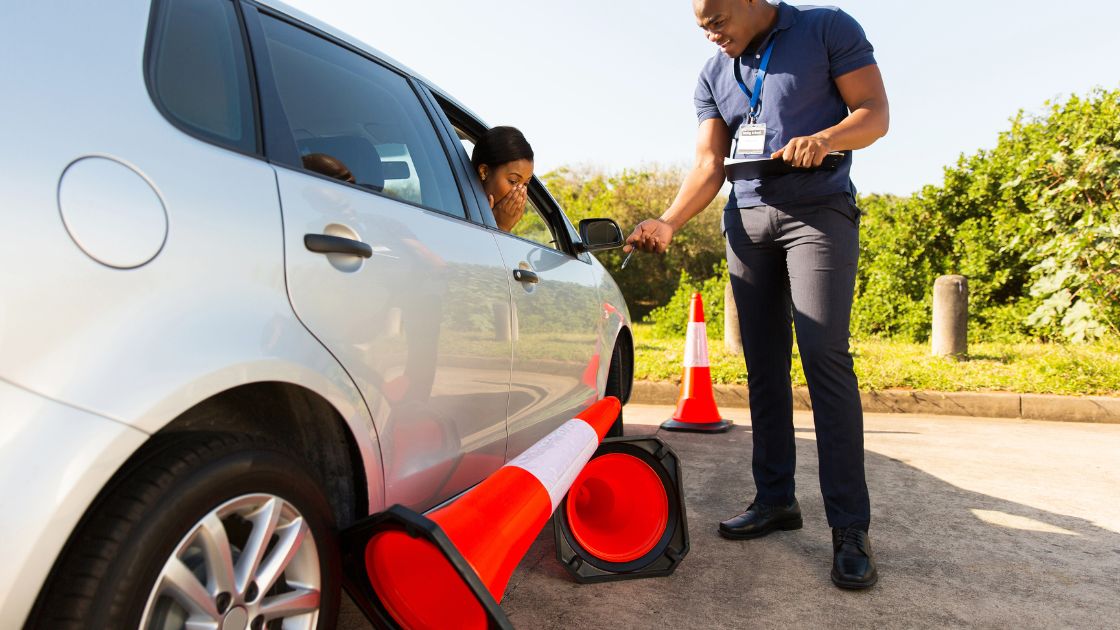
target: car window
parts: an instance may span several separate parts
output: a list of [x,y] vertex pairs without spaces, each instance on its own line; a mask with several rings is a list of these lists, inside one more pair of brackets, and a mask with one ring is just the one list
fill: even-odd
[[[539,206],[530,198],[526,204],[524,215],[509,233],[552,249],[563,250],[555,233],[555,229]],[[456,132],[466,151],[468,156],[473,154],[475,143],[470,134],[457,127]]]
[[518,236],[556,250],[561,249],[551,227],[538,207],[530,199],[526,204],[524,215],[511,231],[513,235]]
[[469,158],[472,155],[475,147],[475,142],[463,132],[456,128],[456,132]]
[[231,0],[163,0],[157,4],[149,58],[149,84],[155,99],[169,119],[187,131],[208,141],[245,152],[257,152],[256,126],[244,40],[234,4]]
[[301,163],[288,165],[316,172],[375,192],[465,219],[466,212],[445,152],[416,93],[404,77],[355,52],[281,20],[265,16],[261,18],[279,96]]

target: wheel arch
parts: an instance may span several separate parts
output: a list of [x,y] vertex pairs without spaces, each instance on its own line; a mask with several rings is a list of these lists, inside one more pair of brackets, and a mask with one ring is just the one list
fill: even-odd
[[371,495],[369,485],[379,483],[379,478],[370,479],[364,457],[351,428],[333,405],[317,393],[304,387],[290,383],[270,381],[240,385],[214,395],[191,407],[161,429],[157,434],[191,431],[229,432],[265,436],[287,447],[313,471],[331,503],[335,518],[340,528],[369,513],[370,497],[379,494],[377,487]]

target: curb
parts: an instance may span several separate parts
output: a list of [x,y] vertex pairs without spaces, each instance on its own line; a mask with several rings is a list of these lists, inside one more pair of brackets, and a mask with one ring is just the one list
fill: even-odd
[[[990,392],[949,392],[898,390],[860,392],[864,412],[945,415],[996,418],[1010,418],[1051,421],[1120,424],[1120,397],[1088,397]],[[629,403],[675,405],[679,394],[679,385],[671,382],[634,381]],[[713,388],[717,405],[729,407],[749,408],[746,385],[726,385],[714,384]],[[795,388],[793,392],[794,408],[798,410],[812,410],[807,388]]]

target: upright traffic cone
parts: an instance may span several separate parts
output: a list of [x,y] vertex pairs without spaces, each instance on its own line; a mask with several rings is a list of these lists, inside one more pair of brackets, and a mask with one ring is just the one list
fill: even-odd
[[694,293],[691,300],[689,322],[686,335],[684,365],[680,395],[674,415],[668,420],[661,424],[662,429],[677,431],[708,432],[715,433],[728,431],[732,425],[731,421],[722,419],[714,399],[708,356],[706,329],[701,294]]
[[425,516],[397,505],[352,527],[342,535],[346,586],[371,621],[386,628],[461,628],[512,627],[497,604],[514,569],[592,455],[617,416],[621,406],[617,398],[606,397],[555,430],[457,500]]

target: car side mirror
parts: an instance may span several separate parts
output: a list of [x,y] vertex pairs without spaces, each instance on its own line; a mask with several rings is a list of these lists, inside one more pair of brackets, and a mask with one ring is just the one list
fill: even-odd
[[624,241],[621,229],[614,220],[603,218],[584,219],[579,222],[579,232],[581,240],[579,249],[584,252],[602,251],[622,246]]

